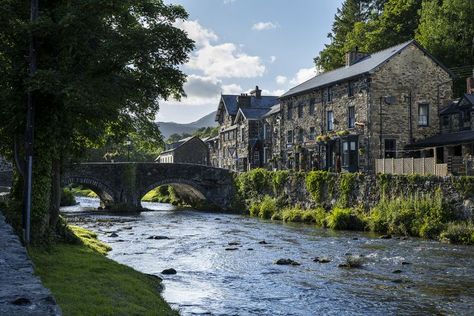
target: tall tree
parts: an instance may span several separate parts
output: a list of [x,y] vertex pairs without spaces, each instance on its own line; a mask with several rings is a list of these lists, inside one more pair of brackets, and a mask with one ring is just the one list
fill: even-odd
[[314,60],[317,67],[320,67],[326,71],[340,67],[344,65],[345,45],[348,34],[352,32],[356,23],[366,22],[374,15],[378,15],[380,9],[386,0],[345,0],[341,8],[336,13],[332,28],[332,32],[327,35],[331,42],[326,46]]
[[416,31],[419,23],[419,11],[421,8],[422,1],[418,0],[388,0],[384,5],[382,13],[367,21],[355,23],[353,30],[347,34],[344,49],[348,51],[357,47],[363,51],[371,53],[390,47],[409,40],[415,38]]
[[[187,19],[187,14],[181,6],[165,5],[162,0],[111,0],[40,1],[40,20],[33,24],[29,22],[29,0],[0,0],[0,99],[0,153],[13,157],[15,140],[21,140],[24,133],[27,91],[32,91],[35,99],[35,136],[33,182],[33,226],[36,237],[46,234],[56,224],[58,212],[59,175],[61,163],[74,156],[79,155],[87,148],[102,145],[106,134],[123,140],[129,132],[146,133],[150,139],[160,143],[161,139],[157,126],[152,121],[159,108],[157,100],[183,96],[185,77],[178,66],[185,62],[194,44],[182,30],[172,27],[176,19]],[[28,76],[26,59],[29,34],[34,34],[37,43],[38,70],[32,78]]]
[[470,0],[424,0],[421,12],[421,19],[416,38],[420,43],[437,57],[442,62],[454,70],[459,77],[456,87],[455,92],[458,95],[465,91],[465,77],[471,76],[474,66],[474,1]]

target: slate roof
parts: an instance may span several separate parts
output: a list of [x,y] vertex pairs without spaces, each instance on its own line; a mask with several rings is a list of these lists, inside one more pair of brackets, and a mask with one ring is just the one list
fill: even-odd
[[271,110],[268,108],[242,108],[238,111],[241,111],[245,119],[250,120],[258,120],[262,118],[265,114],[266,114]]
[[465,105],[462,106],[460,105],[463,100],[467,100],[469,103],[473,108],[474,110],[474,95],[465,93],[463,97],[460,99],[454,101],[447,107],[441,110],[439,114],[441,115],[454,114],[459,113],[459,111],[470,107]]
[[[269,108],[279,102],[277,96],[261,96],[259,99],[255,96],[250,96],[251,100],[251,108]],[[235,116],[238,111],[238,106],[237,99],[239,95],[222,95],[222,100],[227,111],[230,115]]]
[[414,44],[450,74],[453,75],[445,66],[440,63],[417,43],[414,39],[409,41],[369,55],[351,66],[338,68],[332,71],[325,72],[312,78],[305,82],[291,89],[282,95],[280,99],[304,92],[331,84],[351,78],[370,73],[397,54],[412,44]]
[[189,141],[194,138],[197,138],[197,136],[192,136],[185,138],[171,144],[168,144],[166,150],[160,153],[160,155],[168,153],[173,151],[180,147]]
[[273,115],[279,112],[280,112],[281,108],[281,105],[279,104],[275,104],[277,105],[272,106],[269,112],[264,115],[264,117],[269,117],[267,116]]
[[409,147],[416,148],[423,148],[439,146],[450,145],[455,145],[467,143],[474,142],[474,130],[464,131],[452,133],[442,134],[430,137],[415,143]]

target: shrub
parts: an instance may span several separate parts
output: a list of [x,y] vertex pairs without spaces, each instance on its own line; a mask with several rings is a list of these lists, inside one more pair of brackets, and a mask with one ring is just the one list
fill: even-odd
[[276,195],[280,192],[281,192],[282,187],[286,184],[289,178],[289,171],[285,170],[280,170],[282,171],[276,171],[272,172],[272,181],[273,191]]
[[328,172],[324,171],[310,171],[306,176],[305,182],[307,191],[310,193],[315,202],[321,203],[324,197],[324,188],[328,183],[330,176]]
[[346,208],[342,208],[336,207],[332,211],[327,218],[327,223],[328,227],[337,230],[363,230],[365,225],[363,220],[356,214],[350,209]]
[[356,180],[358,175],[355,173],[344,173],[340,175],[339,192],[340,193],[339,198],[338,204],[342,207],[348,207],[350,201],[350,197],[354,187],[355,181]]
[[441,190],[437,189],[434,195],[428,195],[422,196],[416,195],[406,198],[402,198],[388,199],[383,197],[381,201],[371,210],[369,218],[369,226],[372,231],[383,233],[399,234],[416,236],[428,238],[436,238],[443,229],[445,223],[453,219],[453,214],[450,208],[443,203]]
[[264,218],[264,219],[268,219],[272,218],[275,213],[277,213],[277,205],[276,200],[266,195],[261,202],[256,202],[252,203],[249,209],[250,215],[250,216]]
[[458,222],[451,222],[446,225],[445,229],[440,235],[440,239],[443,241],[456,244],[474,244],[474,223]]
[[76,204],[76,201],[72,191],[68,189],[63,188],[61,192],[61,198],[60,205],[63,206],[71,206]]

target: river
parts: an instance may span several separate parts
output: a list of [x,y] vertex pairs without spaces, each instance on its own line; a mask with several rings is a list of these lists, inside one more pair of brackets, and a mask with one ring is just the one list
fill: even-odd
[[[178,210],[167,204],[144,203],[144,207],[155,210],[131,215],[98,214],[90,209],[98,207],[98,199],[78,198],[80,205],[61,209],[70,221],[98,233],[100,239],[111,245],[113,249],[108,255],[112,259],[142,272],[162,276],[164,286],[163,297],[183,315],[426,315],[474,315],[474,247],[453,245],[413,238],[380,239],[373,235],[355,232],[337,232],[302,224],[285,224],[234,215],[198,212],[190,210]],[[364,263],[361,268],[339,268],[339,264],[344,263],[348,254],[362,256]],[[301,265],[276,265],[275,260],[288,257]],[[168,268],[177,269],[177,275],[162,275],[161,271]],[[313,262],[314,257],[329,258],[329,263]],[[152,236],[162,236],[170,239],[148,239]]]

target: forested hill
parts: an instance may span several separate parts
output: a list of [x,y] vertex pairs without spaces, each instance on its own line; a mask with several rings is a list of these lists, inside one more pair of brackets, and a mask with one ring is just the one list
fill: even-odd
[[158,122],[159,128],[164,138],[166,139],[173,134],[194,134],[199,128],[208,127],[214,127],[218,125],[214,120],[216,113],[215,111],[203,117],[196,121],[191,123],[183,124],[172,122]]

